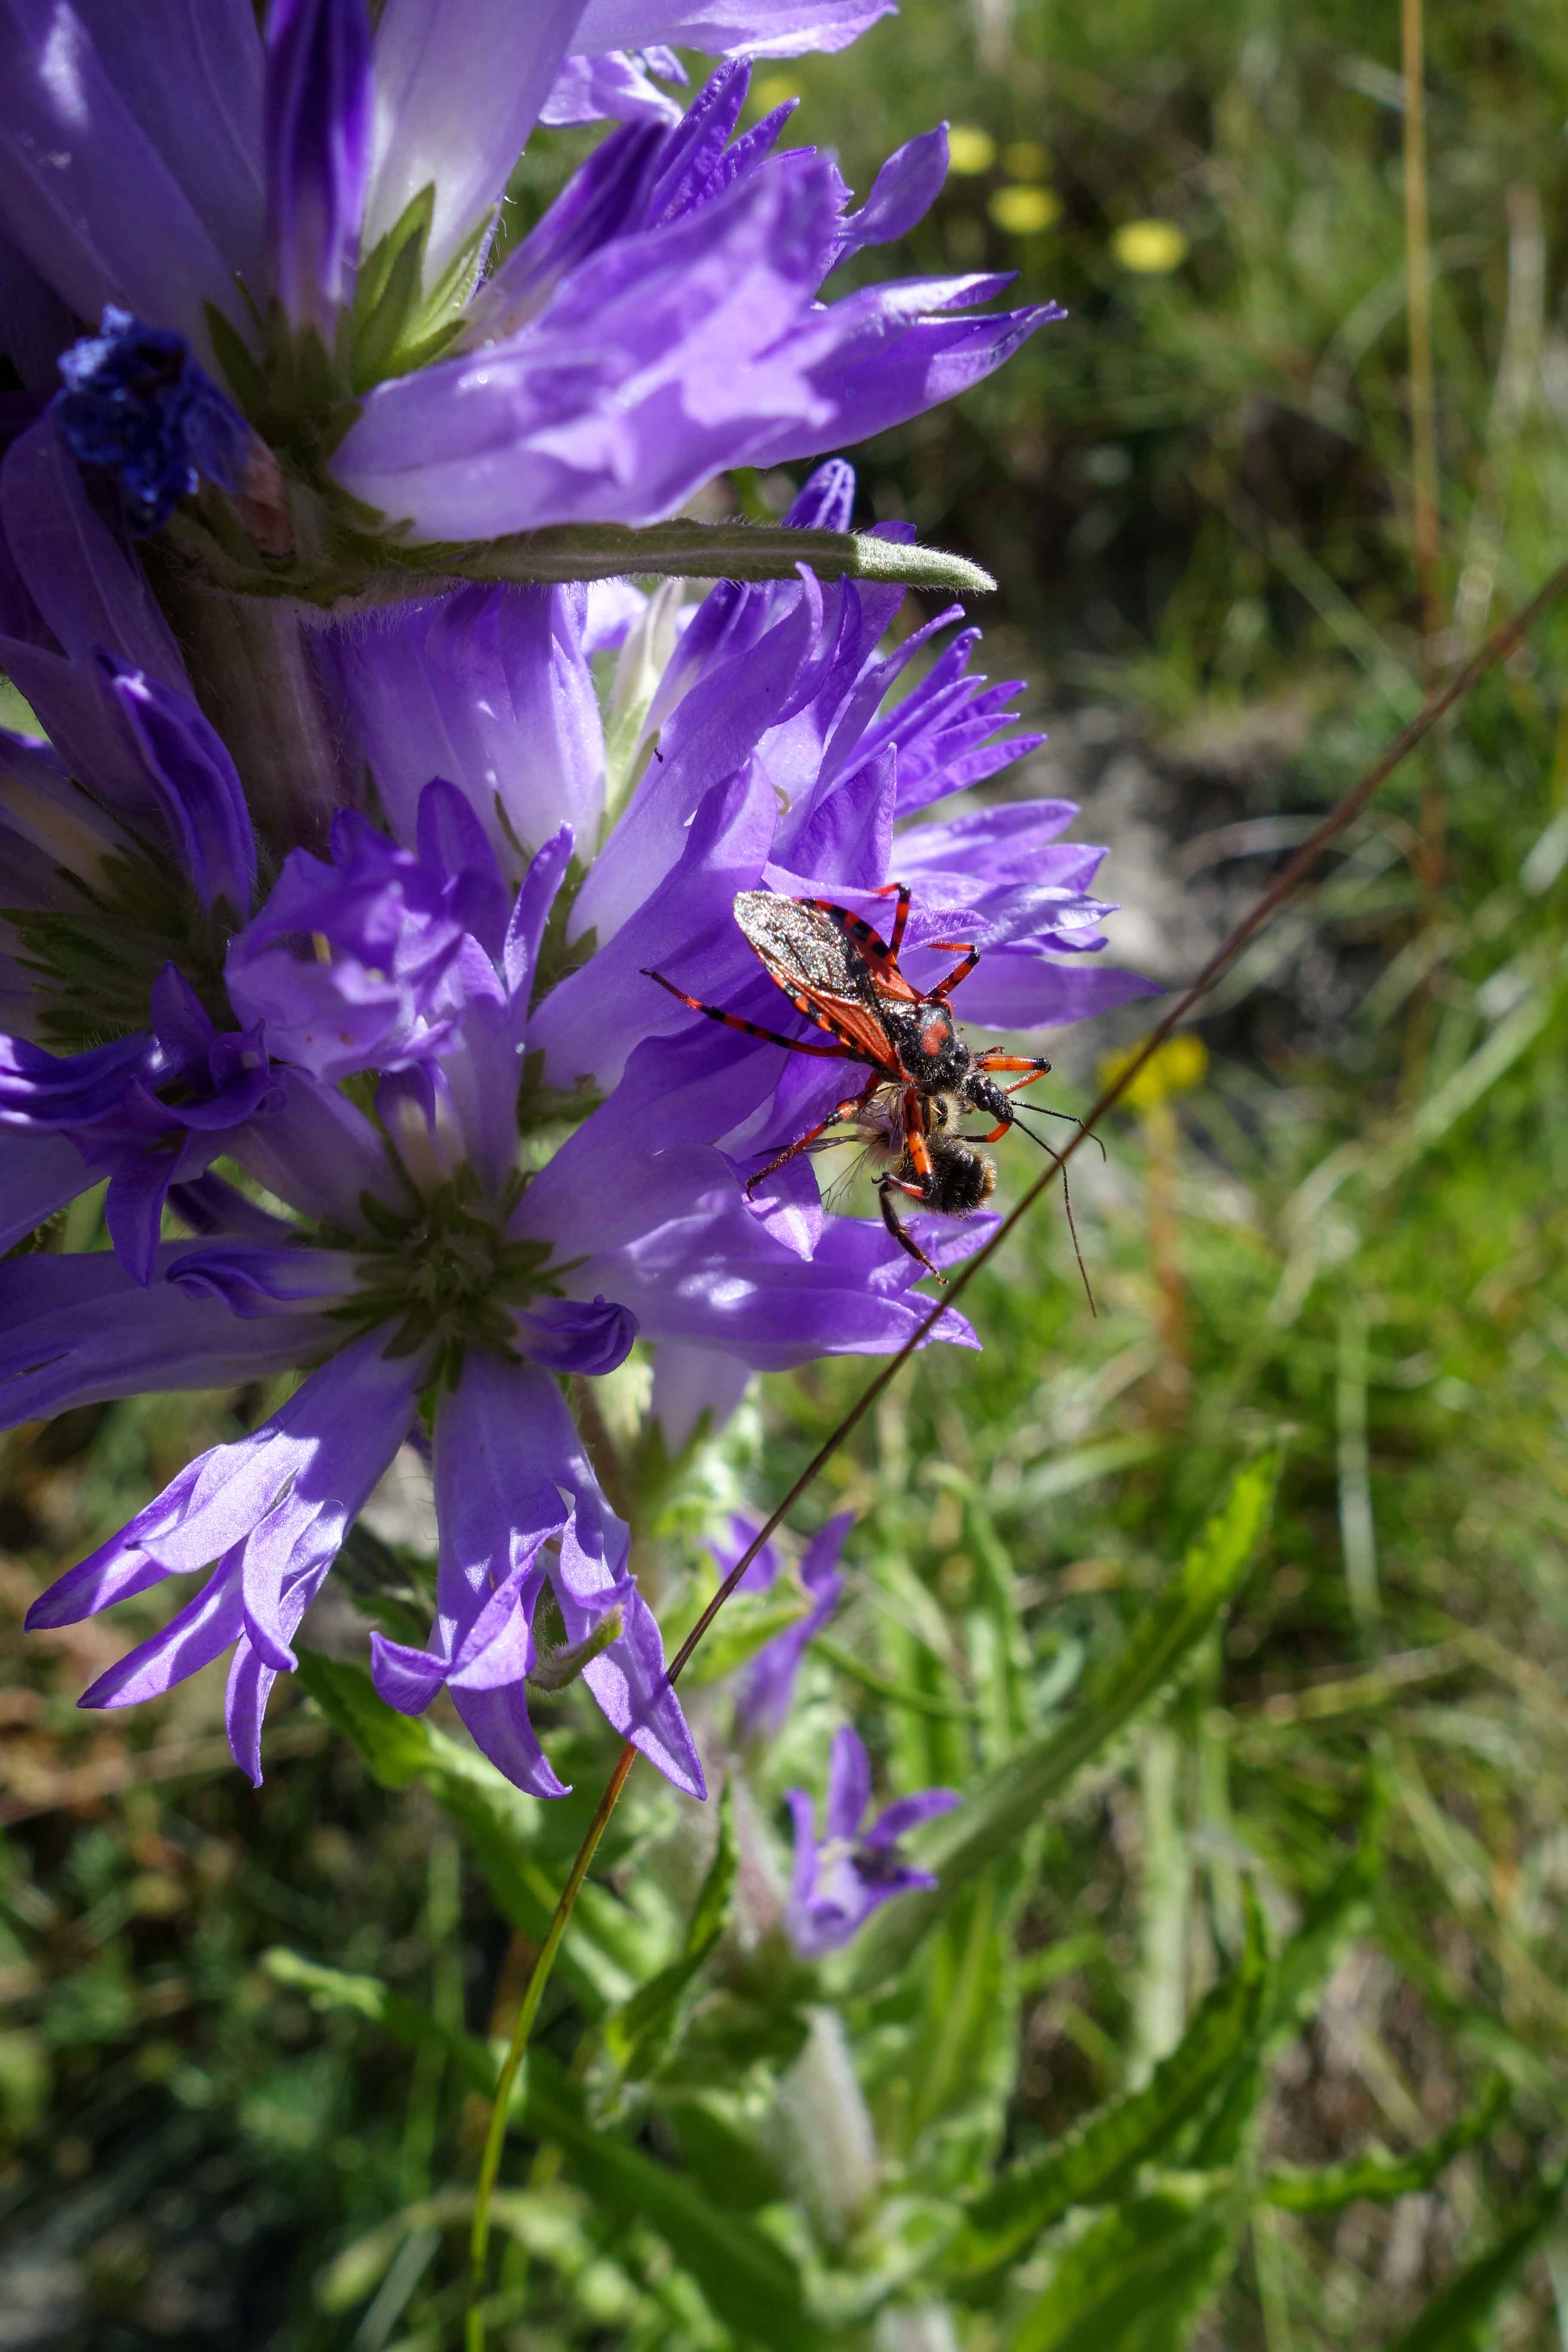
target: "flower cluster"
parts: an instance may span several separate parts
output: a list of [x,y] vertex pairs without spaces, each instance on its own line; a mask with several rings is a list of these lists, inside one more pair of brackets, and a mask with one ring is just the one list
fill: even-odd
[[[778,1156],[831,1111],[843,1071],[744,1032],[792,1017],[733,919],[739,892],[831,899],[874,923],[891,883],[913,893],[902,956],[917,988],[973,941],[966,1016],[1005,1029],[1058,1026],[1143,991],[1103,964],[1096,850],[1064,842],[1065,803],[947,803],[1030,749],[953,607],[886,649],[903,591],[809,571],[702,597],[584,579],[380,592],[322,617],[219,592],[202,553],[237,526],[268,559],[293,562],[304,498],[447,541],[667,515],[722,465],[794,458],[907,416],[985,372],[1047,311],[965,316],[1000,280],[920,281],[818,299],[839,260],[900,232],[931,202],[945,166],[940,131],[891,158],[858,214],[828,158],[775,147],[786,110],[739,132],[747,68],[724,62],[682,114],[672,38],[723,51],[837,46],[883,11],[867,0],[553,0],[524,14],[479,5],[455,30],[433,1],[313,0],[275,0],[260,37],[249,0],[203,8],[200,39],[153,43],[162,6],[0,5],[0,324],[26,392],[0,412],[0,657],[39,730],[0,738],[0,1420],[151,1391],[271,1381],[281,1401],[248,1434],[209,1450],[37,1601],[30,1622],[62,1625],[177,1577],[195,1593],[85,1695],[91,1706],[148,1698],[227,1653],[230,1744],[256,1780],[266,1698],[352,1522],[405,1441],[430,1459],[440,1532],[428,1643],[373,1641],[376,1688],[408,1713],[445,1693],[485,1753],[522,1790],[563,1791],[530,1721],[529,1691],[578,1673],[612,1726],[693,1795],[704,1772],[592,1447],[593,1388],[642,1348],[667,1454],[722,1424],[753,1371],[902,1346],[928,1314],[917,1261],[875,1217],[826,1212],[808,1158]],[[847,1732],[835,1748],[825,1845],[804,1801],[790,1934],[813,1956],[906,1884],[892,1841],[946,1798],[910,1799],[864,1832],[866,1758]],[[486,259],[506,178],[535,122],[621,119],[499,267]],[[739,1704],[750,1737],[778,1727],[804,1647],[837,1601],[838,1527],[806,1563],[814,1613],[752,1664]],[[787,525],[846,532],[855,478],[836,459],[810,477]],[[25,1246],[65,1203],[102,1183],[107,1249]],[[991,1219],[913,1218],[926,1265],[973,1250]],[[740,1028],[695,1020],[680,993],[733,1013]],[[155,571],[138,541],[174,525]],[[952,1310],[933,1336],[977,1344]]]

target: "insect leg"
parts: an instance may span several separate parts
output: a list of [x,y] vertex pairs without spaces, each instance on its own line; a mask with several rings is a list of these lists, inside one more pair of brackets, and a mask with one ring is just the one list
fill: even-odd
[[912,1169],[927,1188],[919,1197],[929,1198],[934,1170],[924,1129],[922,1100],[918,1089],[911,1086],[905,1087],[901,1100],[900,1112],[907,1150]]
[[847,1119],[861,1109],[883,1080],[878,1072],[860,1093],[841,1102],[819,1123],[807,1130],[785,1150],[747,1180],[745,1190],[749,1195],[755,1186],[802,1152],[806,1150],[835,1123]]
[[982,950],[979,946],[958,941],[932,941],[925,943],[931,947],[963,951],[961,962],[927,993],[931,1000],[942,1001],[973,971],[981,958]]
[[662,975],[643,967],[643,975],[654,981],[691,1010],[742,1034],[776,1045],[795,1053],[826,1058],[854,1058],[843,1045],[826,1046],[794,1039],[704,1003],[682,992]]
[[945,1284],[945,1276],[900,1220],[894,1203],[894,1195],[899,1192],[911,1194],[914,1189],[889,1176],[879,1181],[878,1188],[879,1204],[883,1222],[889,1234],[905,1253],[913,1258],[940,1283]]
[[890,958],[896,959],[900,952],[906,928],[911,902],[911,893],[909,886],[902,883],[889,883],[873,895],[897,895],[897,905],[887,952]]
[[[974,1057],[973,1066],[984,1071],[1016,1071],[1027,1073],[1019,1085],[1026,1085],[1033,1076],[1048,1073],[1053,1066],[1045,1057],[1026,1057],[1005,1054],[998,1049],[988,1049]],[[1011,1087],[1006,1091],[1013,1092],[1018,1089]]]

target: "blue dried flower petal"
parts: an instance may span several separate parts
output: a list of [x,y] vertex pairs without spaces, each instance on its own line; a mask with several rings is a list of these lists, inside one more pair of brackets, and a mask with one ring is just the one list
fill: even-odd
[[66,444],[79,462],[110,468],[120,478],[134,530],[148,534],[164,523],[179,499],[194,492],[204,477],[232,491],[244,483],[251,433],[245,419],[194,358],[184,336],[147,325],[112,303],[102,311],[100,334],[81,339],[61,356],[58,366],[66,388],[55,400],[56,412]]

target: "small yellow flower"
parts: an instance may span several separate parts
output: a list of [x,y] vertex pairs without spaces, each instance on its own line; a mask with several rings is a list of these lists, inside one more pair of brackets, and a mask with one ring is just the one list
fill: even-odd
[[764,114],[801,94],[795,81],[788,75],[773,73],[762,76],[752,82],[749,94],[752,110]]
[[950,125],[948,132],[949,170],[953,174],[963,176],[980,175],[990,170],[996,158],[996,142],[990,133],[976,126],[960,123]]
[[1127,222],[1116,230],[1111,239],[1111,251],[1116,261],[1126,269],[1140,274],[1166,274],[1177,268],[1186,257],[1190,246],[1186,235],[1175,223],[1155,217]]
[[[1149,1110],[1201,1084],[1208,1068],[1208,1054],[1203,1040],[1193,1031],[1179,1031],[1162,1044],[1123,1092],[1120,1101],[1135,1109]],[[1129,1067],[1141,1049],[1136,1047],[1103,1056],[1099,1066],[1101,1084],[1109,1087]]]
[[1049,162],[1047,148],[1037,141],[1023,139],[1009,142],[1002,151],[1001,160],[1003,168],[1012,180],[1027,183],[1043,181],[1047,175]]
[[1063,208],[1060,197],[1050,188],[1020,184],[1006,184],[994,191],[986,208],[993,222],[1009,236],[1030,236],[1047,229],[1060,217]]

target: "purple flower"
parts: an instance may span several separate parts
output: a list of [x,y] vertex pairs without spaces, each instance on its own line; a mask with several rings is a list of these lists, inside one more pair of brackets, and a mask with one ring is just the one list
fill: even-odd
[[[844,1512],[826,1523],[809,1545],[800,1565],[800,1581],[813,1604],[805,1615],[757,1652],[740,1676],[735,1703],[735,1731],[741,1741],[767,1740],[777,1736],[788,1716],[799,1669],[809,1645],[837,1609],[845,1589],[837,1563],[856,1515]],[[738,1514],[731,1522],[730,1545],[712,1547],[721,1574],[727,1573],[756,1533],[756,1523]],[[768,1591],[781,1571],[777,1554],[770,1543],[748,1570],[741,1590]]]
[[848,1943],[875,1909],[900,1894],[935,1887],[935,1877],[901,1861],[897,1842],[910,1829],[959,1805],[956,1791],[933,1788],[893,1803],[863,1829],[872,1793],[869,1759],[857,1733],[846,1725],[836,1733],[831,1751],[822,1837],[816,1836],[815,1806],[807,1792],[795,1789],[785,1792],[795,1827],[795,1870],[784,1917],[786,1934],[802,1958],[812,1961]]
[[884,11],[883,0],[756,0],[725,6],[545,0],[520,14],[513,0],[482,0],[457,14],[436,0],[386,0],[371,37],[365,0],[273,0],[264,36],[249,0],[206,0],[195,15],[164,0],[130,9],[112,0],[5,0],[0,9],[0,224],[9,243],[79,318],[97,318],[108,304],[184,338],[197,360],[211,364],[208,307],[249,342],[274,294],[291,323],[326,327],[351,295],[353,264],[398,226],[409,205],[432,190],[422,258],[425,292],[435,293],[467,251],[473,257],[455,289],[460,303],[510,174],[562,71],[591,59],[606,97],[624,76],[603,53],[677,42],[782,53],[840,46]]
[[[606,1505],[552,1375],[602,1376],[619,1365],[638,1331],[730,1355],[747,1368],[898,1345],[917,1325],[910,1267],[868,1223],[827,1233],[809,1260],[748,1207],[721,1154],[689,1138],[700,1102],[723,1124],[727,1064],[708,1070],[688,1045],[647,1041],[623,1084],[524,1185],[517,1167],[518,1105],[541,943],[571,845],[564,834],[537,854],[508,913],[494,859],[464,802],[438,782],[421,797],[413,859],[356,824],[342,830],[333,867],[307,861],[279,879],[280,915],[258,919],[258,952],[238,957],[288,1007],[301,973],[300,1021],[352,1021],[363,1010],[363,961],[339,950],[374,940],[398,992],[395,1018],[346,1063],[384,1066],[373,1120],[304,1069],[274,1064],[270,1112],[228,1131],[228,1156],[310,1224],[293,1237],[208,1183],[189,1210],[208,1238],[155,1251],[153,1311],[133,1328],[123,1308],[124,1277],[110,1260],[26,1260],[0,1273],[11,1335],[0,1347],[0,1413],[10,1422],[85,1399],[197,1381],[288,1360],[317,1369],[266,1429],[188,1470],[117,1539],[43,1597],[38,1622],[68,1622],[172,1574],[211,1567],[205,1592],[89,1702],[126,1704],[189,1673],[238,1639],[229,1718],[237,1757],[254,1771],[259,1709],[346,1524],[400,1444],[422,1392],[437,1386],[435,1439],[441,1549],[437,1623],[426,1652],[377,1643],[376,1680],[391,1704],[417,1710],[444,1686],[498,1766],[537,1795],[560,1791],[528,1726],[527,1680],[549,1669],[533,1649],[532,1612],[548,1583],[589,1686],[612,1724],[681,1786],[700,1794],[700,1767],[664,1670],[658,1627],[628,1576],[629,1531]],[[304,924],[328,954],[272,969],[270,946]],[[453,950],[446,927],[458,907],[470,923]],[[972,1337],[954,1315],[942,1336]]]
[[63,437],[79,463],[110,469],[121,483],[133,527],[143,534],[161,527],[182,497],[194,493],[204,478],[237,491],[245,479],[250,434],[245,420],[195,359],[183,335],[145,325],[126,310],[106,303],[98,335],[77,341],[58,362],[65,388],[54,404]]
[[0,662],[34,701],[54,740],[0,738],[0,841],[10,877],[0,971],[8,1034],[0,1034],[0,1234],[7,1246],[63,1202],[107,1176],[110,1233],[127,1266],[149,1280],[168,1188],[203,1173],[237,1126],[265,1115],[274,1092],[255,1021],[236,1024],[221,986],[223,942],[253,900],[258,855],[243,790],[226,747],[195,704],[177,651],[123,540],[95,512],[46,416],[16,440],[0,468],[0,520],[8,580],[0,605]]
[[991,372],[1053,309],[963,317],[1003,289],[1006,278],[977,276],[866,289],[823,306],[821,285],[847,253],[900,233],[930,205],[945,170],[945,133],[935,131],[889,158],[862,214],[845,215],[848,193],[832,161],[807,149],[773,154],[788,107],[730,144],[744,100],[749,71],[737,63],[721,68],[677,126],[635,121],[611,135],[568,184],[553,207],[470,300],[456,355],[375,386],[331,461],[334,477],[352,495],[426,536],[462,540],[582,520],[643,523],[671,512],[721,465],[774,463],[868,435],[916,414]]

